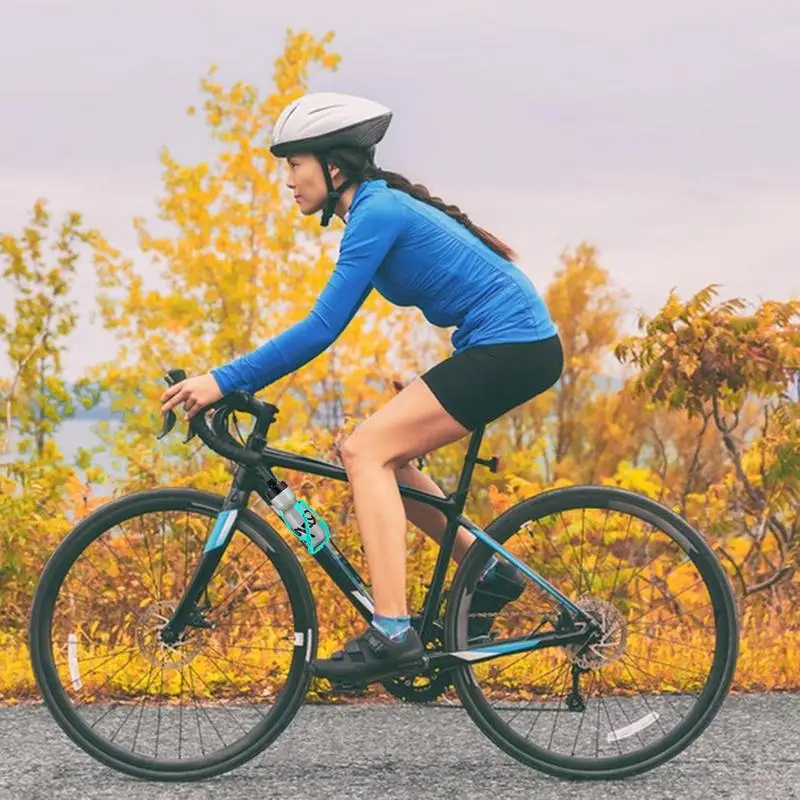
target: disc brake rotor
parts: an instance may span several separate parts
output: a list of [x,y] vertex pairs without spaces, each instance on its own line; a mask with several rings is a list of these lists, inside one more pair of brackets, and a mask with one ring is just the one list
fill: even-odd
[[599,668],[618,660],[625,651],[627,640],[627,624],[625,618],[610,602],[593,597],[587,596],[578,600],[576,604],[600,624],[600,638],[589,644],[576,643],[564,646],[564,649],[572,663],[585,670]]
[[147,608],[137,617],[135,634],[137,644],[143,657],[154,666],[165,669],[176,669],[191,662],[202,649],[203,641],[203,631],[195,628],[188,629],[188,638],[184,638],[173,644],[167,644],[162,640],[161,631],[174,613],[176,606],[172,601],[157,601]]

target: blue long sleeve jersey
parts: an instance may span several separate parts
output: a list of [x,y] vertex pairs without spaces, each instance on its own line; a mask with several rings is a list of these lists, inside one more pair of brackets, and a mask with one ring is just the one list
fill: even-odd
[[465,227],[441,211],[401,191],[390,188],[383,179],[364,181],[358,186],[350,207],[336,267],[307,317],[248,354],[211,371],[223,393],[239,390],[254,392],[297,370],[329,347],[345,329],[374,288],[389,301],[399,306],[417,306],[429,322],[440,327],[457,326],[451,337],[455,353],[476,345],[540,340],[553,336],[557,330],[542,299],[529,278],[514,264],[495,253]]

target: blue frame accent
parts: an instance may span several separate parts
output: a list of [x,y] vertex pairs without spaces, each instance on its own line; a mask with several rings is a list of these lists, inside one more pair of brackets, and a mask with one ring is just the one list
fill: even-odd
[[586,619],[586,613],[571,601],[547,581],[532,570],[481,529],[465,521],[466,525],[471,532],[497,554],[505,558],[570,611],[581,619]]
[[487,656],[497,654],[497,655],[518,652],[535,649],[539,646],[541,639],[532,639],[519,642],[501,643],[484,647],[471,648],[469,652],[476,653],[485,653]]
[[218,516],[204,548],[204,553],[207,553],[220,547],[224,544],[235,522],[239,509],[230,509],[221,512]]
[[370,600],[372,599],[369,594],[360,577],[351,566],[342,559],[341,554],[325,541],[326,550],[331,558],[335,561],[340,568],[350,580],[355,588],[365,594]]

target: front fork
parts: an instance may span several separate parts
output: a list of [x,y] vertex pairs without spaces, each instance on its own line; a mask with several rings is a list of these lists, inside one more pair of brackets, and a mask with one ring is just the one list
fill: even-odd
[[194,627],[211,627],[198,608],[198,603],[223,556],[230,540],[230,534],[242,509],[247,507],[252,487],[247,469],[239,467],[234,476],[234,480],[206,543],[203,553],[191,580],[168,623],[161,630],[162,641],[167,644],[174,644],[180,640],[187,625]]

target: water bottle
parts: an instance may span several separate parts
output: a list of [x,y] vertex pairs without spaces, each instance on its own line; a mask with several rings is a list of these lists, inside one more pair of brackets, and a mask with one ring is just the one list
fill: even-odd
[[281,518],[293,534],[307,547],[310,554],[315,554],[327,542],[330,537],[328,526],[304,501],[297,499],[291,487],[281,482],[284,488],[271,499],[271,506]]

